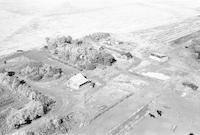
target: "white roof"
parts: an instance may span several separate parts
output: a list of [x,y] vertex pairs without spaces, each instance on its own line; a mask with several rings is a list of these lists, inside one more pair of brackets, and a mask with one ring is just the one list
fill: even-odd
[[69,82],[76,83],[77,85],[81,85],[89,81],[88,80],[88,79],[80,73],[77,74],[73,76],[69,79]]

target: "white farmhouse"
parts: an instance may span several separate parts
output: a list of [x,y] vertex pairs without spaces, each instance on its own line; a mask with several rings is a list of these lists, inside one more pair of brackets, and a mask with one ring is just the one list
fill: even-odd
[[70,78],[67,82],[67,86],[73,89],[74,89],[78,90],[81,86],[85,85],[85,84],[90,82],[90,80],[88,80],[85,76],[80,73],[79,73],[75,75]]

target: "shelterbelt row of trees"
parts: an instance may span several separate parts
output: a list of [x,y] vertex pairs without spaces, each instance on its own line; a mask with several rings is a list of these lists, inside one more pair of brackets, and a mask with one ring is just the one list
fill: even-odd
[[25,124],[29,124],[31,121],[40,117],[47,113],[49,111],[50,111],[53,106],[55,102],[53,99],[45,95],[31,87],[25,80],[21,79],[15,75],[15,72],[11,71],[9,72],[5,71],[1,71],[0,74],[0,84],[4,86],[10,90],[11,91],[15,93],[21,94],[21,95],[26,97],[31,100],[30,101],[25,107],[18,110],[14,109],[13,108],[9,115],[7,121],[7,125],[11,128],[18,128]]
[[98,65],[102,65],[111,66],[116,60],[111,54],[107,52],[102,48],[94,48],[93,44],[97,41],[99,41],[104,38],[107,38],[111,35],[108,33],[94,33],[96,34],[89,35],[82,38],[73,40],[71,36],[62,36],[54,38],[46,38],[46,42],[47,44],[46,48],[48,49],[51,54],[81,69],[91,70],[95,69]]
[[41,63],[42,62],[32,62],[28,63],[21,69],[19,73],[24,76],[25,76],[31,80],[34,81],[38,81],[42,79],[50,79],[52,78],[57,79],[61,77],[63,72],[61,68],[54,67],[50,65]]

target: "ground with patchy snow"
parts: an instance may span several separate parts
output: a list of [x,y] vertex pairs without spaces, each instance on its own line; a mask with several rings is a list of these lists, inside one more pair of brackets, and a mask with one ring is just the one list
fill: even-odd
[[[200,110],[199,106],[200,100],[199,58],[197,57],[200,53],[195,49],[200,41],[200,16],[198,16],[198,8],[192,2],[160,2],[153,0],[150,2],[132,1],[116,2],[112,1],[106,2],[106,7],[96,1],[100,5],[95,5],[94,1],[90,1],[90,3],[76,4],[77,0],[69,2],[61,1],[62,5],[50,3],[50,7],[42,9],[36,2],[32,9],[29,2],[27,6],[31,9],[29,13],[25,14],[21,12],[27,10],[15,10],[19,13],[10,13],[11,17],[8,21],[13,31],[2,36],[1,55],[9,53],[17,49],[28,49],[42,46],[46,36],[61,35],[72,35],[73,39],[90,33],[99,31],[112,32],[111,34],[106,34],[100,33],[85,37],[83,42],[70,41],[70,38],[61,37],[50,43],[50,38],[47,42],[47,46],[39,50],[21,51],[7,57],[0,59],[0,69],[5,69],[11,71],[15,71],[17,76],[21,77],[39,91],[55,99],[56,103],[50,112],[42,118],[35,120],[19,129],[19,132],[24,130],[38,132],[45,124],[50,115],[59,116],[67,116],[74,117],[77,124],[72,126],[69,132],[75,134],[102,135],[107,134],[111,135],[120,134],[142,135],[157,134],[167,135],[172,134],[180,135],[187,134],[198,134],[200,127],[199,123],[200,119]],[[79,48],[82,44],[85,46],[91,45],[113,55],[116,60],[111,67],[100,65],[96,69],[90,70],[81,70],[68,60],[67,56],[71,47],[75,47],[77,42]],[[41,63],[61,68],[62,76],[53,80],[49,79],[44,79],[36,81],[22,75],[18,74],[18,70],[22,68],[26,63],[32,65],[32,61],[37,61]],[[82,85],[76,90],[66,85],[70,77],[80,72],[93,82]],[[0,113],[0,127],[5,133],[8,131],[5,125],[7,112]],[[9,97],[1,98],[0,103],[4,107],[8,107],[15,104],[4,104],[11,102],[15,95],[8,100]],[[36,67],[32,75],[36,77],[41,73],[46,72],[46,69],[41,71]],[[23,20],[18,17],[14,18],[15,14],[19,14],[25,20],[18,25],[16,20]],[[88,52],[84,55],[72,52],[79,59],[87,57]],[[2,9],[3,12],[8,12],[9,10]],[[4,90],[0,88],[1,92],[6,94]],[[53,50],[55,44],[59,45]],[[53,132],[59,132],[56,128]],[[18,105],[24,105],[19,102]],[[4,29],[5,32],[10,30]],[[4,18],[8,17],[4,14]],[[16,19],[15,23],[12,19]],[[70,124],[75,122],[67,122]]]

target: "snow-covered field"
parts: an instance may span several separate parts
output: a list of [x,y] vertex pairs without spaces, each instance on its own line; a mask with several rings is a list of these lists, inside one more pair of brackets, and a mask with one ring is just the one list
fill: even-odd
[[46,36],[49,36],[61,34],[71,35],[75,37],[79,37],[94,32],[102,32],[125,33],[171,23],[183,20],[186,18],[198,15],[199,11],[200,0],[129,0],[30,0],[0,0],[0,55],[4,55],[19,49],[28,49],[41,46]]

